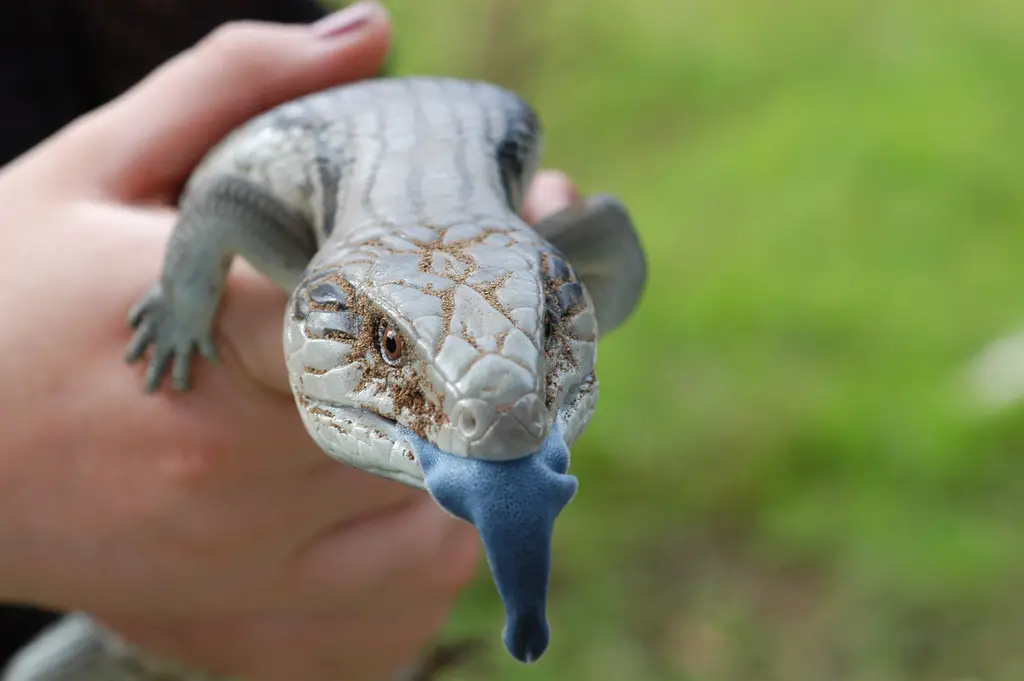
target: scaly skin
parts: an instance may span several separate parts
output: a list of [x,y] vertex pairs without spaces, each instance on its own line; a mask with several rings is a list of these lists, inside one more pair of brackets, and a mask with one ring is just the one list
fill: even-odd
[[[533,521],[540,537],[575,490],[575,479],[565,480],[568,447],[584,430],[597,401],[596,346],[601,311],[567,257],[552,244],[562,232],[591,220],[623,236],[609,261],[626,269],[616,293],[605,293],[604,318],[616,327],[635,306],[645,279],[642,253],[626,214],[605,203],[551,224],[551,240],[519,218],[518,209],[539,157],[540,124],[533,110],[515,95],[492,85],[438,78],[372,80],[335,88],[280,106],[240,127],[211,152],[188,182],[160,279],[129,314],[136,332],[125,356],[132,363],[150,353],[145,388],[155,391],[168,373],[177,390],[188,390],[196,354],[216,361],[213,327],[228,267],[240,255],[291,294],[284,321],[285,356],[298,409],[309,433],[331,457],[370,472],[434,491],[425,476],[427,444],[437,456],[492,462],[524,460],[543,449],[558,470],[549,473],[557,504]],[[80,614],[64,621],[8,670],[2,681],[93,681],[173,679],[206,680],[207,674],[159,660],[125,645]],[[546,553],[527,566],[544,581],[533,587],[521,630],[513,633],[521,660],[534,660],[547,644],[546,620],[532,604],[546,597]],[[506,524],[500,528],[506,547],[525,540]],[[488,498],[472,508],[458,513],[486,513]],[[507,561],[505,573],[520,569]]]
[[[584,427],[596,389],[593,373],[597,329],[590,300],[565,259],[516,213],[535,164],[540,140],[537,117],[521,99],[492,85],[424,78],[377,81],[334,89],[282,106],[248,124],[224,141],[195,172],[182,205],[182,218],[169,247],[161,281],[132,313],[138,331],[128,357],[137,360],[149,345],[155,349],[146,386],[156,390],[169,361],[177,388],[187,389],[193,350],[214,359],[212,326],[230,257],[240,254],[293,294],[285,324],[286,358],[300,410],[313,437],[332,455],[355,466],[417,485],[423,476],[410,450],[392,430],[396,421],[453,454],[490,459],[520,458],[538,450],[566,399],[589,395],[565,415],[570,442]],[[405,351],[397,362],[388,363],[378,348],[381,325],[391,326],[402,338]]]

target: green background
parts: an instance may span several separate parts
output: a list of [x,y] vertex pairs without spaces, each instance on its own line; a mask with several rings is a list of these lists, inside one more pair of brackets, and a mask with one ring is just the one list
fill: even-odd
[[396,72],[480,77],[511,87],[535,104],[547,125],[546,165],[569,171],[584,191],[612,191],[627,200],[650,255],[650,284],[641,309],[628,325],[600,343],[602,397],[592,425],[572,455],[581,490],[558,524],[551,605],[552,648],[529,669],[512,662],[500,647],[501,606],[486,571],[461,602],[447,633],[482,635],[492,646],[483,659],[445,679],[785,681],[1024,680],[1024,409],[976,410],[962,377],[969,360],[988,343],[1024,323],[1024,200],[1018,188],[1024,149],[1024,4],[1009,0],[879,2],[870,0],[579,0],[393,0]]

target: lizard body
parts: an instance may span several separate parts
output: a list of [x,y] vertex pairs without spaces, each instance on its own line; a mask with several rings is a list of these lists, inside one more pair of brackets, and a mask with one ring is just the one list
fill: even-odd
[[[518,660],[533,661],[547,648],[546,598],[552,524],[577,487],[568,474],[568,447],[584,431],[597,401],[595,369],[597,336],[619,326],[637,305],[646,277],[645,257],[627,213],[616,200],[602,195],[531,227],[517,214],[539,157],[541,134],[537,113],[519,97],[491,84],[431,77],[367,80],[331,89],[281,105],[239,127],[209,153],[187,182],[160,278],[128,314],[135,333],[125,353],[129,363],[148,357],[145,388],[154,392],[168,374],[177,390],[189,390],[195,355],[217,360],[213,324],[231,259],[241,256],[291,295],[284,316],[285,358],[298,410],[311,436],[331,457],[358,468],[428,490],[441,506],[478,527],[507,613],[505,645]],[[205,680],[205,674],[158,662],[125,644],[79,613],[66,619],[11,664],[1,681]]]

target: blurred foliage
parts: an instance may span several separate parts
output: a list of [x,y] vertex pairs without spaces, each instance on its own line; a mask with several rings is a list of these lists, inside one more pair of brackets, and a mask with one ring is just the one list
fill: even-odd
[[938,0],[776,0],[542,2],[537,0],[393,0],[397,72],[482,77],[514,88],[535,104],[547,124],[546,164],[568,170],[585,191],[610,190],[628,201],[650,254],[651,286],[636,318],[600,345],[601,401],[592,425],[573,453],[581,491],[558,524],[551,616],[554,643],[542,661],[528,670],[507,659],[500,645],[501,607],[485,570],[456,613],[449,632],[491,636],[493,650],[484,661],[448,679],[773,681],[1024,679],[1024,455],[1024,408],[981,418],[968,405],[961,378],[965,364],[985,343],[1024,320],[1024,192],[1020,191],[1024,97],[1024,5],[1006,0],[955,3]]

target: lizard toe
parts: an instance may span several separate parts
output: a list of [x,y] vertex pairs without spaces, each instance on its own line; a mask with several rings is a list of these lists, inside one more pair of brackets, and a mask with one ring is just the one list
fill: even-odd
[[157,344],[154,349],[154,353],[150,360],[147,370],[145,386],[147,391],[151,393],[156,391],[159,387],[163,377],[172,358],[172,349],[163,345]]
[[155,333],[152,325],[147,324],[140,327],[133,336],[126,349],[124,354],[124,358],[127,363],[134,363],[139,361],[143,356],[146,350],[153,341]]

